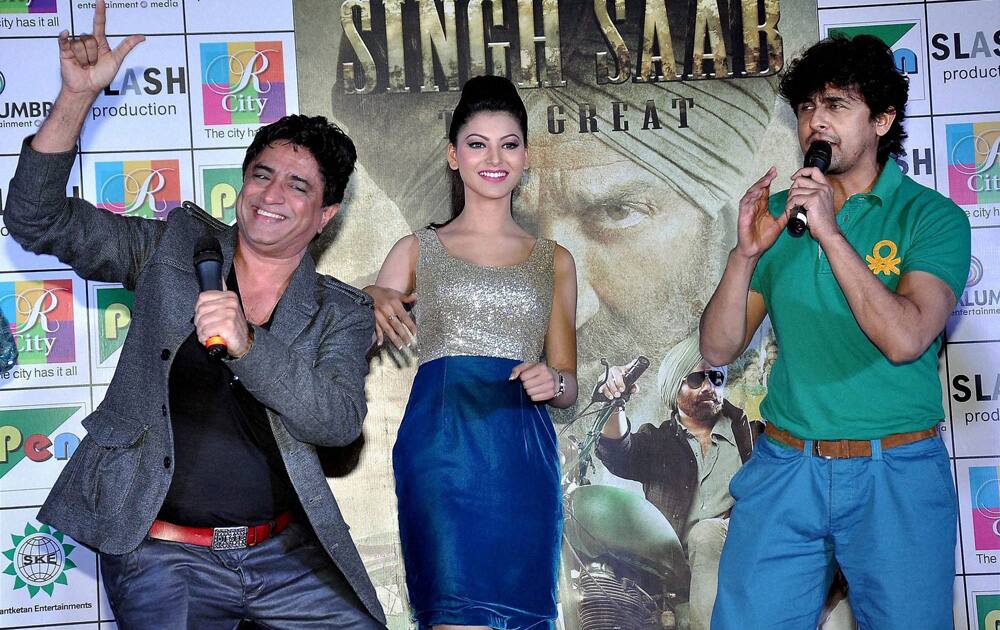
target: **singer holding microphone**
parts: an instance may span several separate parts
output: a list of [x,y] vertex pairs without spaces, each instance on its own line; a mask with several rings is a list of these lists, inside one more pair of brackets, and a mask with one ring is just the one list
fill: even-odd
[[[791,189],[767,197],[776,175],[772,167],[739,202],[738,237],[721,280],[701,319],[701,351],[712,364],[727,364],[741,354],[766,315],[770,315],[780,350],[761,409],[768,426],[750,461],[734,477],[729,487],[735,503],[720,567],[720,581],[712,628],[814,628],[828,587],[838,565],[847,579],[851,607],[862,629],[951,628],[957,505],[948,454],[936,427],[944,417],[937,359],[945,324],[965,284],[970,264],[970,228],[965,214],[952,201],[906,177],[893,159],[901,153],[908,80],[896,70],[891,50],[879,38],[861,36],[822,40],[791,64],[779,87],[795,113],[801,150],[830,154],[826,170],[810,164],[793,174]],[[799,237],[786,230],[792,216],[805,213]]]
[[345,445],[358,438],[366,411],[364,380],[375,323],[368,296],[316,271],[307,247],[338,210],[356,158],[353,142],[322,117],[288,116],[259,130],[246,153],[234,227],[223,225],[192,204],[171,210],[166,222],[120,216],[65,193],[82,126],[97,95],[110,84],[130,50],[144,39],[131,35],[112,49],[105,36],[105,2],[97,0],[92,35],[58,38],[62,86],[50,114],[35,135],[24,140],[4,219],[12,236],[29,251],[54,255],[88,281],[118,282],[134,292],[133,317],[116,371],[103,402],[83,422],[87,434],[50,493],[38,517],[99,553],[101,574],[119,629],[175,628],[234,629],[245,619],[270,628],[380,628],[385,622],[381,607],[322,471],[316,447]]

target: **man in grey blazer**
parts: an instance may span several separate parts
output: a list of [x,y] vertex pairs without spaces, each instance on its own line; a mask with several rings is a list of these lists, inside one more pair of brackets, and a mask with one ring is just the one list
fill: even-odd
[[[368,296],[316,271],[306,246],[337,212],[356,157],[352,141],[321,117],[289,116],[260,130],[247,153],[235,227],[226,227],[189,203],[173,211],[165,222],[115,215],[64,194],[82,124],[98,93],[109,85],[129,51],[144,39],[133,35],[112,51],[104,35],[105,5],[98,0],[93,35],[59,37],[62,89],[39,133],[25,141],[9,195],[5,223],[16,240],[30,251],[55,255],[85,279],[121,283],[136,294],[133,321],[105,401],[83,422],[88,433],[40,510],[39,518],[100,552],[102,576],[120,628],[234,628],[245,619],[280,628],[383,628],[385,617],[321,468],[315,447],[345,445],[358,438],[366,411],[364,380],[375,321]],[[227,290],[200,292],[192,263],[194,245],[206,236],[219,239]],[[215,336],[226,342],[224,358],[210,358],[204,343]]]

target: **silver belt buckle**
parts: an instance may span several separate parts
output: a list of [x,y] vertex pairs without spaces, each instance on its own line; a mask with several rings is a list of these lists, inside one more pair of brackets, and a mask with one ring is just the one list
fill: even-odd
[[213,528],[212,543],[212,549],[217,551],[243,549],[247,547],[248,526],[238,526],[236,527],[223,527]]

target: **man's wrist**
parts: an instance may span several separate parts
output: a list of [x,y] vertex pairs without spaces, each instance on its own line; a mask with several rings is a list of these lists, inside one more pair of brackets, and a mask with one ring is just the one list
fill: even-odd
[[253,347],[254,341],[254,329],[253,325],[248,323],[247,328],[248,329],[247,336],[247,344],[245,349],[242,353],[235,355],[230,354],[228,357],[231,360],[236,360],[241,359],[247,355]]

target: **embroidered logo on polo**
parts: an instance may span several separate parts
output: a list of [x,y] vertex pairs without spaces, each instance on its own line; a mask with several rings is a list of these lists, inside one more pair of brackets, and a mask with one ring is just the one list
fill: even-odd
[[56,584],[69,585],[65,573],[77,566],[69,556],[77,546],[64,542],[65,534],[44,524],[37,529],[27,522],[22,535],[12,534],[13,547],[2,553],[12,563],[5,568],[4,573],[14,577],[14,591],[25,587],[32,598],[40,591],[52,596]]
[[892,274],[900,275],[900,270],[898,265],[901,263],[901,258],[897,256],[898,250],[897,245],[891,240],[885,239],[876,243],[872,250],[871,254],[866,256],[866,260],[869,268],[875,275],[884,275],[889,276]]

